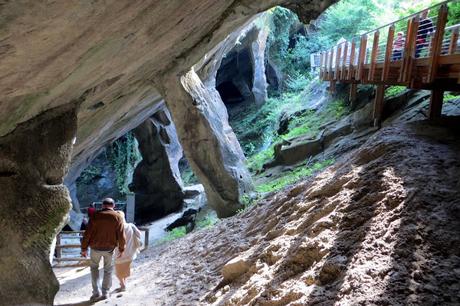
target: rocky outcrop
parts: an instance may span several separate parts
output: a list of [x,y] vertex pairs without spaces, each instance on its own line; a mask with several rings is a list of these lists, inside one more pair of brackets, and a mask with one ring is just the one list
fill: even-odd
[[216,210],[219,217],[227,217],[232,215],[241,207],[240,196],[253,190],[251,177],[244,164],[245,158],[234,133],[228,124],[228,115],[221,99],[217,92],[207,89],[196,73],[192,70],[178,80],[176,74],[168,75],[161,79],[163,86],[163,94],[176,125],[177,132],[187,158],[194,172],[199,178],[205,189],[209,206]]
[[77,126],[76,108],[61,107],[47,111],[26,124],[21,124],[11,133],[0,138],[0,221],[0,291],[1,305],[16,305],[35,304],[51,305],[58,288],[58,283],[49,264],[50,245],[57,232],[66,220],[66,216],[71,207],[68,190],[63,184],[63,178],[68,169]]
[[182,182],[179,169],[179,161],[183,155],[182,148],[177,137],[176,130],[169,113],[168,109],[164,107],[150,118],[133,130],[135,136],[138,141],[140,151],[142,156],[142,160],[137,166],[133,175],[133,180],[130,186],[131,191],[135,192],[136,210],[135,215],[137,221],[159,218],[170,213],[178,210],[182,207],[184,199],[184,193],[182,189]]
[[[225,104],[229,105],[240,102],[253,102],[260,105],[264,103],[267,98],[267,83],[265,69],[265,49],[269,31],[267,27],[258,25],[267,21],[266,15],[262,15],[254,22],[250,23],[234,41],[234,44],[230,50],[224,50],[229,48],[227,47],[215,56],[223,57],[217,61],[221,63],[217,71],[213,71],[208,77],[215,78],[215,85],[221,97]],[[231,41],[232,37],[227,39]]]
[[[15,153],[10,159],[21,159],[26,151],[36,163],[19,164],[19,168],[34,167],[39,169],[21,182],[10,176],[10,169],[4,172],[10,192],[1,194],[3,205],[8,205],[3,220],[14,216],[14,222],[22,222],[25,217],[29,218],[25,231],[34,228],[33,236],[37,243],[30,245],[31,240],[13,239],[22,230],[12,225],[16,232],[7,231],[8,243],[23,241],[21,246],[15,245],[1,255],[11,261],[1,261],[0,278],[2,300],[10,304],[33,303],[51,304],[56,287],[49,265],[41,260],[44,251],[50,244],[46,237],[53,234],[67,208],[67,190],[64,186],[54,188],[55,195],[48,193],[48,186],[36,183],[41,180],[51,178],[47,185],[62,182],[72,145],[68,136],[62,141],[53,140],[52,135],[78,131],[73,148],[71,170],[65,182],[71,185],[101,149],[145,121],[158,110],[163,100],[159,92],[163,85],[169,89],[164,97],[168,100],[175,121],[185,116],[198,122],[176,122],[181,140],[189,136],[198,138],[182,143],[196,173],[204,183],[209,200],[219,207],[221,216],[231,215],[239,205],[234,203],[244,191],[248,176],[235,146],[221,145],[226,142],[236,142],[226,122],[218,123],[204,114],[215,114],[220,111],[196,106],[180,85],[180,77],[235,30],[239,29],[255,15],[276,5],[296,3],[294,8],[310,17],[316,16],[334,1],[328,0],[309,1],[302,4],[288,0],[253,1],[249,0],[226,1],[182,0],[152,0],[144,1],[116,0],[83,2],[75,1],[55,1],[44,4],[40,1],[26,0],[2,2],[0,13],[0,137],[11,149],[1,148],[0,154]],[[41,143],[35,124],[39,114],[60,107],[72,108],[79,103],[75,126],[74,117],[60,120],[45,116],[42,121],[48,135]],[[17,214],[12,213],[31,199],[41,202],[42,215],[34,212],[38,206]],[[25,198],[17,198],[20,183],[22,195],[38,195]],[[8,137],[12,133],[22,134],[15,141]],[[33,152],[23,148],[37,142]],[[217,130],[212,133],[203,129],[211,128],[209,121]],[[19,262],[25,255],[28,259],[27,265]],[[210,144],[210,149],[203,148],[200,143]],[[166,85],[156,81],[169,79]],[[53,218],[46,218],[48,212],[52,212]],[[191,133],[186,131],[186,126],[191,126]],[[37,192],[42,186],[47,192]],[[16,300],[11,300],[12,294],[16,295]],[[26,129],[29,136],[23,136]]]

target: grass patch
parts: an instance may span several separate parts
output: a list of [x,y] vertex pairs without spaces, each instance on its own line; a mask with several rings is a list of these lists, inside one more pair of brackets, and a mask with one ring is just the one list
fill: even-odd
[[384,98],[391,98],[397,96],[402,93],[406,90],[406,87],[404,86],[390,86],[385,90],[385,94]]
[[288,173],[284,176],[263,184],[256,186],[256,191],[261,193],[265,193],[269,192],[278,191],[289,185],[292,185],[300,180],[310,176],[316,172],[324,169],[328,166],[334,163],[334,159],[328,159],[314,164],[310,166],[301,166],[295,169]]
[[201,229],[208,228],[214,226],[219,220],[216,216],[211,214],[207,214],[203,219],[197,221],[196,224],[196,228]]
[[445,102],[449,102],[460,98],[460,97],[453,94],[449,92],[445,92],[447,93],[444,93],[444,96],[443,101]]
[[160,244],[170,242],[174,240],[185,236],[186,234],[186,230],[185,226],[181,226],[183,227],[178,227],[173,229],[172,231],[168,232],[167,236],[163,237],[165,238],[160,239],[158,243]]

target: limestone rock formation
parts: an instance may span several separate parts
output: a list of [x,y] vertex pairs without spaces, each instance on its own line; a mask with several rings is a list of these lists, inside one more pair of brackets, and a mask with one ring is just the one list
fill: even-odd
[[216,90],[212,91],[205,87],[197,74],[192,70],[179,80],[173,74],[161,79],[162,84],[164,84],[163,93],[174,120],[182,146],[193,170],[203,184],[207,195],[208,205],[215,209],[219,217],[227,217],[232,215],[241,207],[240,198],[243,194],[250,192],[252,188],[251,177],[244,164],[244,156],[235,135],[228,124],[226,110]]
[[58,288],[58,283],[49,264],[50,245],[57,232],[66,220],[66,216],[71,206],[68,190],[63,184],[63,178],[68,169],[77,126],[76,108],[67,107],[54,108],[40,115],[28,123],[19,125],[15,130],[0,139],[0,296],[0,304],[5,305],[42,304],[51,305]]
[[[2,1],[0,13],[0,143],[7,144],[12,150],[1,148],[0,154],[15,153],[7,159],[19,159],[24,156],[21,152],[29,152],[37,164],[27,163],[17,167],[37,167],[30,179],[34,181],[19,190],[17,186],[29,181],[20,182],[8,174],[16,172],[8,168],[4,179],[12,191],[1,195],[9,209],[4,211],[5,217],[20,220],[27,214],[37,225],[32,233],[29,227],[14,227],[15,231],[4,236],[27,234],[29,244],[13,247],[14,255],[28,263],[21,266],[16,258],[2,266],[0,279],[1,301],[10,301],[10,305],[33,302],[51,304],[56,287],[48,264],[43,264],[41,258],[50,241],[41,239],[42,234],[47,237],[55,231],[68,205],[66,187],[55,187],[56,196],[37,192],[37,181],[49,179],[48,185],[60,184],[67,168],[67,158],[72,146],[70,136],[59,142],[48,137],[40,143],[34,123],[39,114],[62,106],[68,109],[80,104],[76,115],[77,125],[73,117],[60,120],[44,116],[43,126],[49,135],[76,131],[77,135],[73,149],[71,170],[65,182],[70,186],[101,149],[145,121],[160,108],[163,100],[159,92],[164,85],[157,80],[170,80],[169,89],[179,93],[167,92],[172,113],[176,121],[190,109],[190,118],[199,122],[176,122],[180,140],[186,139],[190,134],[185,127],[190,124],[199,139],[183,144],[187,156],[195,157],[194,169],[204,183],[209,201],[221,208],[220,216],[232,215],[238,207],[238,198],[245,190],[247,179],[242,160],[237,159],[234,136],[223,115],[218,119],[226,121],[215,125],[217,136],[204,131],[209,125],[200,113],[208,113],[207,109],[200,110],[179,84],[180,78],[232,32],[239,29],[258,13],[280,4],[290,5],[306,19],[314,18],[331,4],[333,0],[304,1],[276,0],[259,1],[247,0],[228,1],[182,0],[154,0],[142,1],[120,0],[96,1],[46,1]],[[44,202],[39,209],[56,213],[52,219],[42,218],[31,209],[17,215],[13,214],[25,199],[28,204],[31,200]],[[36,145],[33,152],[26,149],[24,130],[28,130],[27,141]],[[15,274],[24,279],[24,284],[9,278]],[[20,133],[22,137],[12,140],[9,133]],[[2,243],[2,256],[10,257],[13,251],[4,252]],[[26,198],[20,197],[37,193],[41,196]],[[209,151],[203,148],[203,143],[211,144]],[[11,302],[11,294],[16,294],[16,300]],[[175,96],[181,97],[181,101],[173,101]],[[221,157],[229,158],[225,165]],[[60,162],[44,162],[55,159]],[[201,107],[210,105],[202,102]]]
[[[213,73],[209,73],[208,78],[216,78],[213,81],[224,103],[230,105],[240,102],[251,102],[261,105],[267,98],[267,83],[265,69],[265,48],[268,35],[268,27],[261,27],[255,22],[251,22],[238,36],[227,38],[227,44],[223,47],[221,51],[215,54],[216,60]],[[264,15],[257,19],[263,22],[268,18]]]
[[139,143],[139,149],[143,158],[134,171],[132,184],[130,186],[131,191],[135,192],[136,210],[136,220],[145,220],[153,218],[158,218],[180,209],[183,205],[184,195],[178,164],[183,155],[182,148],[177,137],[176,130],[166,106],[132,131]]

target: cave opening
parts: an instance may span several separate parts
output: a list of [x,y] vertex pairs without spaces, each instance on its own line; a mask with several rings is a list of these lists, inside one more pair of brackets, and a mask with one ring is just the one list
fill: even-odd
[[238,49],[227,54],[223,59],[216,75],[216,88],[219,93],[224,104],[232,106],[233,105],[245,102],[253,102],[254,96],[252,92],[253,88],[253,81],[254,71],[249,48],[246,47],[240,50]]
[[226,81],[217,86],[217,90],[219,91],[221,97],[225,104],[231,104],[243,102],[245,99],[238,88],[235,86],[233,82],[229,81]]

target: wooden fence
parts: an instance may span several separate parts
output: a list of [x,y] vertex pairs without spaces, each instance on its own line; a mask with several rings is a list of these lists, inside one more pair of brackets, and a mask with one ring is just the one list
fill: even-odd
[[[56,238],[55,255],[54,260],[57,264],[65,262],[74,262],[73,266],[84,266],[89,265],[90,259],[86,258],[80,256],[81,243],[81,239],[83,238],[84,231],[61,231]],[[137,227],[140,231],[144,232],[144,246],[141,252],[145,251],[149,245],[149,228],[145,227]],[[76,251],[74,255],[78,254],[78,256],[64,256],[63,249],[75,249]],[[73,243],[62,244],[66,240],[71,240]],[[60,267],[59,265],[55,265],[56,267]],[[75,240],[75,243],[72,241]]]

